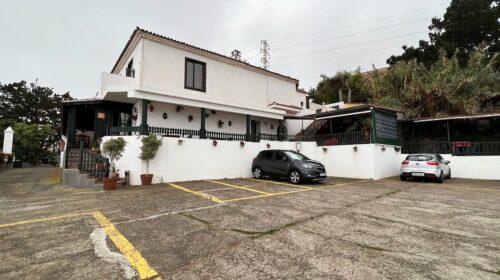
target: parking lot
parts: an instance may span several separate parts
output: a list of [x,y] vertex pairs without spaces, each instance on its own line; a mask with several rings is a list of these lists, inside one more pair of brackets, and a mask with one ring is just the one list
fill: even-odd
[[5,170],[0,175],[0,279],[272,279],[500,279],[500,181],[450,179],[443,184],[419,181],[402,182],[395,178],[376,181],[339,178],[332,178],[317,184],[292,185],[284,181],[243,179],[209,180],[145,186],[124,187],[112,192],[90,189],[80,189],[61,186],[59,170],[47,168]]

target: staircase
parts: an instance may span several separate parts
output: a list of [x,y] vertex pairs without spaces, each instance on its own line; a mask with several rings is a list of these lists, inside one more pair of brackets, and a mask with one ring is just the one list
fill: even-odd
[[314,120],[300,135],[304,137],[304,138],[316,135],[319,130],[326,124],[327,124],[328,120],[327,119],[323,119],[321,120]]

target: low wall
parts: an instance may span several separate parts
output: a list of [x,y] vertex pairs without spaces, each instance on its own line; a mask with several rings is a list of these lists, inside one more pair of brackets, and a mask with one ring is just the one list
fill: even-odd
[[[258,143],[246,141],[244,147],[240,147],[240,141],[217,141],[217,146],[213,146],[212,140],[182,138],[182,144],[178,143],[179,138],[163,137],[161,146],[155,159],[151,160],[149,166],[149,173],[155,174],[153,183],[211,179],[252,177],[251,166],[253,158],[262,150],[267,149],[266,145],[270,144],[270,149],[283,149],[296,150],[298,142],[262,141]],[[382,146],[377,144],[349,145],[341,146],[327,146],[325,151],[314,142],[300,142],[300,152],[313,159],[321,162],[325,165],[328,176],[368,179],[379,179],[398,175],[401,155],[393,147],[389,146],[383,151]],[[140,174],[146,173],[146,163],[138,158],[140,151],[141,141],[139,136],[122,136],[128,143],[124,154],[116,165],[119,170],[120,176],[124,176],[126,170],[130,171],[130,183],[135,186],[140,184]],[[103,137],[104,142],[108,140],[115,137]],[[357,145],[357,152],[352,148]]]
[[[450,167],[452,171],[452,177],[458,178],[477,179],[500,180],[500,156],[454,156],[450,154],[441,154],[445,159],[450,161]],[[407,154],[402,154],[401,160],[404,160],[406,158]]]

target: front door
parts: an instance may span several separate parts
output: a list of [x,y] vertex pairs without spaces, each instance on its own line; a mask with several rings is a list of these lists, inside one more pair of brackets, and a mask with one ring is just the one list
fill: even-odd
[[107,133],[111,126],[113,126],[113,113],[111,110],[107,110],[103,108],[98,108],[95,112],[95,118],[94,137],[94,141],[97,139],[107,135]]
[[260,129],[260,121],[251,120],[251,134],[253,138],[257,140],[259,139]]

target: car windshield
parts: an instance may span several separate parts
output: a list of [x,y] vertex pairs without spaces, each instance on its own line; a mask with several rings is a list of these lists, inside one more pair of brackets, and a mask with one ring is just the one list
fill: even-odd
[[287,151],[284,152],[290,159],[295,160],[309,160],[309,158],[302,154],[297,152]]
[[409,155],[407,158],[407,160],[412,161],[429,161],[433,159],[433,157],[428,155]]

